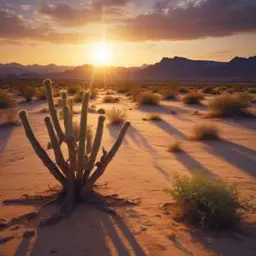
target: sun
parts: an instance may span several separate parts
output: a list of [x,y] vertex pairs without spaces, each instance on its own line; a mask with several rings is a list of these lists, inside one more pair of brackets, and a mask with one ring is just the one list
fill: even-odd
[[112,52],[110,44],[106,42],[98,42],[92,44],[92,50],[93,64],[96,66],[103,66],[110,65],[111,60],[112,56]]

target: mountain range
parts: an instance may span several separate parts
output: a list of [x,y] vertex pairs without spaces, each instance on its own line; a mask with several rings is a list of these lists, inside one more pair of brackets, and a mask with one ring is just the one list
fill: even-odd
[[49,77],[53,79],[69,79],[90,80],[94,75],[94,79],[112,81],[134,80],[153,81],[208,81],[243,82],[256,82],[256,56],[247,58],[236,57],[228,62],[224,62],[201,60],[193,60],[181,57],[169,58],[165,57],[159,62],[152,65],[144,65],[140,67],[132,67],[128,68],[124,67],[101,67],[95,68],[91,65],[84,65],[75,67],[71,66],[59,66],[52,64],[44,66],[42,65],[29,65],[25,66],[17,63],[0,64],[0,79],[15,79],[13,78],[28,79],[33,78],[33,79]]

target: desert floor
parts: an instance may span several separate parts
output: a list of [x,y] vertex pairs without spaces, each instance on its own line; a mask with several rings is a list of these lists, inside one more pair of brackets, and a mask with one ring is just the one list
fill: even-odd
[[[0,245],[0,255],[44,255],[91,255],[151,255],[155,256],[186,255],[233,255],[256,255],[256,215],[247,215],[241,232],[234,232],[218,233],[207,231],[203,232],[174,221],[171,210],[162,210],[159,205],[172,201],[171,197],[163,190],[171,186],[172,178],[175,174],[188,174],[196,172],[200,172],[214,175],[228,181],[237,183],[242,196],[255,196],[256,186],[256,121],[252,119],[214,119],[206,120],[200,115],[207,110],[207,101],[200,107],[186,106],[179,101],[162,101],[160,106],[150,106],[139,108],[125,97],[119,95],[121,99],[120,103],[110,104],[102,104],[100,96],[97,100],[92,100],[89,104],[95,104],[97,109],[101,107],[108,109],[114,107],[127,109],[128,119],[132,124],[120,149],[106,172],[100,180],[100,184],[106,184],[101,190],[101,194],[117,194],[121,197],[142,200],[139,205],[131,207],[126,206],[116,208],[120,216],[114,217],[88,206],[79,206],[73,214],[54,226],[39,228],[32,222],[25,222],[16,226],[0,231],[1,237],[14,236],[9,242]],[[37,157],[25,136],[22,126],[0,129],[0,201],[9,198],[18,198],[25,194],[32,195],[43,193],[51,187],[57,185],[55,181]],[[46,106],[46,102],[40,102],[34,101],[34,103],[21,103],[18,107],[27,109],[32,127],[38,139],[46,149],[48,138],[43,119],[46,114],[39,113],[39,110]],[[195,123],[208,122],[215,122],[220,130],[222,140],[210,142],[192,142],[187,139]],[[8,206],[0,205],[0,218],[7,220],[24,213],[34,211],[39,206]],[[102,145],[107,149],[112,145],[118,133],[120,127],[109,126],[106,121]],[[184,152],[177,154],[167,152],[168,145],[176,140],[181,140]],[[159,113],[163,120],[158,122],[142,121],[150,113]],[[98,117],[98,113],[89,113],[89,123],[95,126]],[[31,238],[23,237],[24,231],[35,229],[36,234]],[[74,108],[80,108],[78,103]]]

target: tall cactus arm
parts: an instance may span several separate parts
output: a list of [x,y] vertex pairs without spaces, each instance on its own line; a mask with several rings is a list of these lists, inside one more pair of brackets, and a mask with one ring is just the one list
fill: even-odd
[[84,175],[85,175],[84,180],[87,180],[89,177],[90,173],[94,166],[97,155],[100,148],[103,132],[105,117],[106,116],[99,116],[97,128],[96,134],[95,136],[93,145],[91,154],[90,154],[88,166],[85,171],[86,171]]
[[67,181],[63,174],[62,174],[58,168],[54,163],[49,157],[45,150],[42,147],[35,137],[30,125],[28,121],[26,111],[21,111],[19,115],[25,131],[26,135],[32,146],[34,150],[37,155],[41,160],[46,167],[48,168],[51,173],[62,185],[64,189],[64,191],[67,187]]
[[106,168],[115,155],[121,145],[125,135],[130,125],[130,122],[126,122],[123,126],[116,141],[109,152],[104,156],[104,154],[102,160],[98,163],[98,167],[90,177],[88,181],[83,187],[81,192],[81,196],[82,196],[87,193],[87,192],[92,190],[95,183],[103,174],[106,169]]
[[87,92],[83,94],[83,100],[81,112],[80,127],[79,141],[78,156],[78,170],[77,168],[78,174],[78,180],[80,180],[82,176],[83,172],[85,159],[84,160],[85,150],[85,142],[87,131],[87,118],[88,108],[89,96],[90,96],[88,92]]
[[53,149],[56,161],[57,164],[65,175],[67,176],[68,169],[69,167],[68,163],[65,162],[63,155],[61,151],[60,145],[58,142],[58,140],[55,133],[51,120],[49,117],[45,117],[45,119],[44,119],[47,129],[50,139],[51,144]]
[[70,163],[70,171],[74,176],[74,172],[76,168],[76,157],[77,151],[76,147],[77,147],[72,124],[70,116],[70,110],[68,106],[66,106],[63,108],[64,114],[64,123],[66,135],[65,141],[66,141],[68,148]]
[[54,127],[57,133],[58,137],[60,141],[63,141],[64,138],[64,134],[62,130],[57,116],[57,112],[55,107],[54,104],[52,89],[51,85],[52,83],[50,79],[45,79],[43,83],[46,89],[46,94],[49,107],[49,111],[53,122]]

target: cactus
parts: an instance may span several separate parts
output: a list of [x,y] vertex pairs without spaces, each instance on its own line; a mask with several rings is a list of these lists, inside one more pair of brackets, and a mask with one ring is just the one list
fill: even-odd
[[[20,118],[24,128],[27,137],[37,155],[50,172],[62,186],[62,194],[66,195],[61,210],[69,213],[74,207],[75,203],[81,199],[86,200],[92,191],[96,182],[104,173],[108,165],[115,155],[121,145],[130,124],[129,122],[125,122],[116,141],[112,147],[108,152],[103,148],[103,153],[99,161],[95,162],[100,149],[104,126],[105,116],[99,115],[97,129],[91,149],[87,144],[87,122],[88,104],[90,96],[88,92],[83,92],[83,97],[80,124],[80,133],[77,138],[74,133],[72,123],[72,112],[67,103],[68,98],[66,93],[62,94],[64,122],[64,130],[58,119],[56,110],[54,104],[52,89],[51,84],[51,80],[47,79],[43,83],[45,87],[49,108],[50,117],[46,116],[44,120],[55,157],[55,162],[51,159],[35,137],[28,120],[27,114],[24,110],[20,112]],[[68,160],[65,159],[61,149],[61,143],[66,143],[68,150]]]

